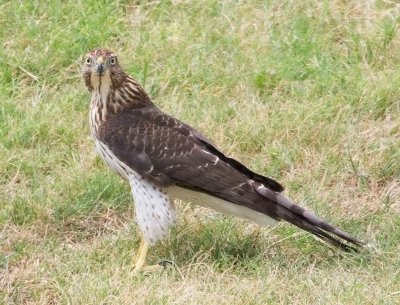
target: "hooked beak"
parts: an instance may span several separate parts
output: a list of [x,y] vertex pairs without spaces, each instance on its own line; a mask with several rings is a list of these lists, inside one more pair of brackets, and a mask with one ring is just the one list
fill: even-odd
[[104,71],[104,64],[98,64],[100,65],[96,65],[96,74],[100,75],[101,76]]
[[104,60],[102,56],[101,56],[97,59],[95,69],[97,75],[101,76],[103,74],[104,70]]

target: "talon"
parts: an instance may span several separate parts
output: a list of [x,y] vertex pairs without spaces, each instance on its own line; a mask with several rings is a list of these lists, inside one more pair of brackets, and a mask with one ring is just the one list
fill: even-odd
[[148,273],[161,271],[166,269],[168,265],[173,265],[175,264],[171,261],[167,260],[163,260],[159,261],[156,265],[150,265],[150,266],[146,264],[146,258],[149,247],[149,245],[142,237],[141,242],[139,248],[137,252],[132,261],[133,272],[137,274],[138,273]]
[[158,265],[164,267],[162,268],[167,268],[168,266],[172,266],[176,264],[172,261],[168,260],[161,260],[157,262]]

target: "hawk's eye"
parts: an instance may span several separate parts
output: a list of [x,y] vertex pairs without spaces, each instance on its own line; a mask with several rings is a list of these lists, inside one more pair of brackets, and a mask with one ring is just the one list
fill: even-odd
[[90,65],[92,63],[92,59],[90,57],[86,57],[85,59],[85,63],[88,65]]
[[116,62],[117,61],[115,57],[111,57],[109,60],[110,65],[114,65]]

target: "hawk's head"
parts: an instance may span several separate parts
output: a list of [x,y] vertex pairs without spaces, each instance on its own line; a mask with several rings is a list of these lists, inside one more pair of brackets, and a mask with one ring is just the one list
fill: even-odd
[[109,50],[105,49],[95,49],[87,54],[84,58],[82,72],[85,83],[89,90],[89,91],[114,88],[119,87],[121,83],[122,83],[126,76],[119,64],[117,56]]

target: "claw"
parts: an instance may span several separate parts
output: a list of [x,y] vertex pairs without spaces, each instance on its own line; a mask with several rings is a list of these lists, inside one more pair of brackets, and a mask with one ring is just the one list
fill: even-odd
[[169,260],[159,260],[157,264],[165,269],[169,266],[171,266],[175,265],[175,263]]
[[161,260],[155,265],[146,266],[146,259],[149,246],[149,244],[143,239],[142,239],[137,253],[132,260],[133,270],[134,273],[145,272],[154,272],[162,270],[164,270],[170,265],[175,265],[172,261],[166,260]]

